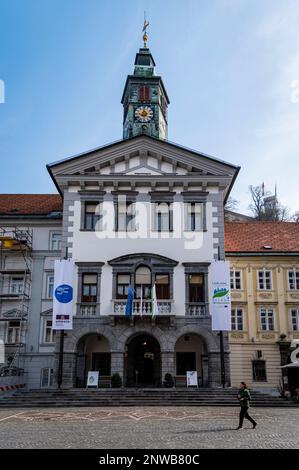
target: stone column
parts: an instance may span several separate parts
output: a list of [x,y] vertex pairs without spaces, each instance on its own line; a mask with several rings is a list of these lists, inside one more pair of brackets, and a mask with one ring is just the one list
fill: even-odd
[[120,376],[122,380],[122,384],[124,387],[124,356],[123,352],[117,351],[111,351],[111,375],[118,373]]
[[175,374],[175,366],[174,355],[174,351],[162,351],[161,354],[161,379],[162,385],[166,373],[170,373],[174,378]]
[[[208,375],[209,379],[208,380],[208,386],[213,388],[214,387],[222,387],[221,374],[221,361],[220,352],[210,352],[208,355],[208,369],[209,367]],[[230,380],[229,357],[229,352],[225,350],[224,356],[225,368],[226,386],[230,386]]]
[[202,354],[202,371],[203,375],[202,386],[204,387],[208,387],[209,385],[209,362],[208,355],[204,354],[203,356]]
[[[64,352],[63,357],[63,371],[61,389],[67,389],[74,388],[76,385],[75,381],[76,377],[76,354],[72,353]],[[57,386],[57,378],[59,358],[59,353],[55,353],[55,363],[54,368],[55,372],[54,377],[55,382],[54,385],[55,389]]]

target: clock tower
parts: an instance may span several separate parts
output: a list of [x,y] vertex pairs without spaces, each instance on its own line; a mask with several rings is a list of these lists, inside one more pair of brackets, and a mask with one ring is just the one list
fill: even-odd
[[155,63],[150,51],[146,46],[147,37],[145,32],[143,39],[144,39],[144,47],[139,49],[139,51],[136,55],[134,71],[133,75],[129,75],[127,78],[121,102],[124,108],[123,129],[123,138],[125,139],[142,134],[146,134],[160,139],[167,140],[168,128],[167,108],[169,103],[168,97],[161,77],[155,75]]

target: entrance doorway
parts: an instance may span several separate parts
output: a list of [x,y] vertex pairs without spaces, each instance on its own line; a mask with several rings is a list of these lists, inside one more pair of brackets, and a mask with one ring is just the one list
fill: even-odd
[[89,371],[99,371],[100,383],[110,378],[111,372],[111,353],[109,341],[105,337],[100,334],[90,334],[81,338],[78,343],[77,347],[76,370],[75,386],[79,388],[86,388],[88,370]]
[[160,346],[157,340],[149,334],[140,334],[134,337],[127,343],[126,350],[126,385],[129,387],[135,386],[136,387],[156,387],[161,385],[161,355]]
[[190,332],[183,335],[177,340],[175,348],[175,356],[176,380],[181,381],[186,383],[186,379],[187,371],[196,371],[198,379],[198,386],[207,386],[208,380],[208,370],[206,346],[204,341],[198,334]]

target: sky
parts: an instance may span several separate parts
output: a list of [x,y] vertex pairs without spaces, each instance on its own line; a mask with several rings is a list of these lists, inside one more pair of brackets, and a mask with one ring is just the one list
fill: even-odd
[[169,112],[169,140],[242,167],[231,195],[239,201],[239,211],[247,213],[250,200],[248,186],[264,183],[265,189],[273,192],[277,183],[278,198],[294,212],[299,209],[299,33],[299,0],[130,0],[0,0],[0,193],[52,193],[56,190],[46,170],[46,164],[122,139],[122,106],[120,102],[126,76],[132,72],[136,52],[142,45],[142,28],[145,9],[149,20],[148,43],[157,65],[156,72],[162,76],[170,99]]

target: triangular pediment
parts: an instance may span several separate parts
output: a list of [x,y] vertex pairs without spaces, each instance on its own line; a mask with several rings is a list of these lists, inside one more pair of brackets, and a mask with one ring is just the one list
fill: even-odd
[[159,140],[145,135],[141,135],[131,139],[123,140],[53,164],[48,165],[48,169],[54,180],[61,175],[65,176],[88,175],[103,178],[113,175],[135,176],[135,177],[147,175],[157,176],[170,175],[186,176],[190,175],[217,176],[226,176],[233,179],[239,168],[230,164],[209,156],[166,141]]

